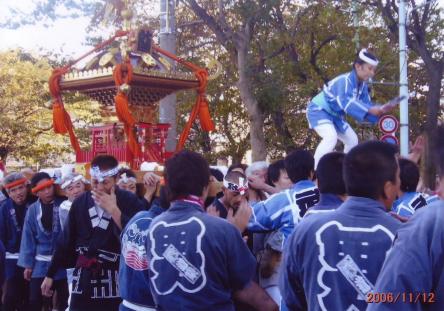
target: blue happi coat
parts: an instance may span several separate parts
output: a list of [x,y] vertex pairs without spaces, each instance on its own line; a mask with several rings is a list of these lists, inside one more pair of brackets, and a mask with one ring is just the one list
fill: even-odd
[[427,202],[425,198],[422,193],[416,192],[406,192],[393,203],[392,211],[401,216],[406,217],[410,217],[419,209],[426,206]]
[[[22,270],[17,270],[16,267],[19,254],[22,230],[23,217],[20,221],[17,216],[16,208],[20,208],[27,209],[28,203],[23,206],[19,207],[16,206],[12,199],[9,198],[0,203],[0,239],[4,244],[6,253],[5,268],[5,278],[9,279],[14,276],[15,273],[22,273]],[[23,211],[24,216],[26,211]]]
[[5,279],[5,252],[6,254],[5,248],[3,244],[4,243],[0,241],[0,284],[4,284],[3,283]]
[[349,197],[337,210],[327,213],[313,214],[299,223],[285,245],[280,281],[280,288],[283,301],[290,310],[365,310],[367,306],[366,301],[366,295],[371,291],[397,231],[401,223],[388,214],[380,202],[371,199],[358,197]]
[[337,195],[329,193],[320,193],[320,199],[318,203],[312,207],[306,212],[305,217],[309,215],[314,214],[323,213],[332,211],[338,208],[343,202]]
[[429,195],[428,195],[424,193],[423,195],[425,198],[428,205],[436,201],[439,201],[440,199],[440,198],[437,194]]
[[248,230],[253,232],[272,231],[278,230],[283,233],[284,239],[291,234],[295,226],[302,218],[307,210],[319,202],[319,191],[314,183],[309,180],[303,180],[294,184],[292,188],[270,196],[267,200],[258,202],[252,205],[252,215],[248,226]]
[[437,201],[414,214],[408,222],[399,229],[396,239],[383,267],[375,286],[375,293],[385,294],[392,294],[392,303],[374,303],[369,306],[368,311],[379,310],[383,311],[387,310],[418,311],[422,310],[439,311],[444,311],[444,201]]
[[159,200],[155,198],[149,211],[142,211],[137,213],[128,223],[122,232],[121,237],[122,247],[119,271],[119,283],[120,295],[123,300],[119,310],[135,310],[134,306],[139,307],[141,306],[154,308],[155,306],[151,293],[149,283],[148,261],[146,247],[146,240],[148,236],[148,229],[154,217],[159,215],[165,210],[159,206]]
[[345,115],[349,115],[360,122],[366,121],[376,123],[378,119],[376,116],[368,114],[368,110],[373,104],[369,95],[367,82],[359,82],[355,69],[351,71],[337,77],[325,84],[322,91],[316,96],[312,100],[309,104],[307,110],[307,117],[310,128],[314,128],[319,125],[327,123],[333,124],[338,132],[344,133],[349,126],[345,119]]
[[157,306],[157,310],[229,311],[234,309],[232,293],[249,286],[256,270],[256,261],[244,242],[238,229],[223,219],[206,214],[200,205],[184,201],[174,201],[169,209],[154,219],[149,229],[149,235],[147,242],[151,291]]
[[[65,200],[57,197],[54,201],[52,224],[52,231],[48,232],[43,226],[42,221],[42,209],[40,199],[31,205],[30,205],[26,214],[19,254],[18,265],[24,268],[32,268],[32,278],[42,278],[46,276],[55,247],[57,239],[61,231],[61,227],[59,215],[59,205]],[[66,278],[66,269],[60,269],[53,278],[56,280]]]

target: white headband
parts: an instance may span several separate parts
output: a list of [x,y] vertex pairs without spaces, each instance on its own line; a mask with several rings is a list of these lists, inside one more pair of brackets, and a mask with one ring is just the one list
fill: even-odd
[[117,165],[115,168],[105,171],[101,171],[99,167],[97,166],[95,166],[90,169],[90,174],[92,178],[96,179],[100,182],[103,182],[106,177],[111,177],[117,175],[119,170],[119,168]]
[[73,183],[74,183],[81,180],[84,182],[85,182],[85,181],[82,175],[78,175],[66,181],[61,185],[61,189],[65,189],[66,188]]
[[379,62],[378,60],[375,60],[365,55],[365,53],[368,53],[367,49],[362,49],[359,53],[359,58],[363,61],[373,66],[377,66]]
[[122,183],[126,184],[131,181],[137,183],[137,182],[136,178],[132,177],[129,177],[125,174],[127,173],[125,173],[121,175],[119,180],[118,183],[118,184]]
[[225,179],[224,178],[223,183],[224,187],[231,191],[238,192],[242,195],[244,195],[248,189],[248,181],[243,178],[239,178],[239,185],[233,182],[228,181]]

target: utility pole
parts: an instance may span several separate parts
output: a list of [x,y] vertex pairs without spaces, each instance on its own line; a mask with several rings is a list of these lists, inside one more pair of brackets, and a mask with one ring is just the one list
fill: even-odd
[[409,95],[408,86],[408,78],[407,74],[408,66],[406,36],[407,36],[406,27],[407,12],[406,7],[406,0],[400,0],[399,5],[399,9],[398,13],[399,17],[399,54],[400,76],[400,86],[399,95],[405,97],[400,104],[400,151],[402,156],[407,156],[409,147],[409,125],[408,102]]
[[356,53],[358,53],[360,49],[359,27],[358,5],[359,5],[357,0],[353,0],[352,5],[353,25],[353,26],[355,29],[355,34],[353,40],[355,44]]
[[[160,28],[159,39],[160,47],[165,50],[174,54],[176,53],[175,7],[175,0],[160,0]],[[175,150],[177,141],[177,132],[176,109],[176,94],[171,94],[160,101],[159,110],[159,123],[168,123],[171,125],[166,142],[166,151],[171,152]],[[171,65],[171,68],[174,69],[174,60],[168,59]]]

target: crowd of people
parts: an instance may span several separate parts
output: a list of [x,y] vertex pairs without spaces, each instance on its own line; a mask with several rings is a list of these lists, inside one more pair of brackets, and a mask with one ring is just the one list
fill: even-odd
[[[10,311],[70,310],[74,311],[229,310],[247,311],[254,310],[444,310],[444,152],[439,153],[439,184],[432,192],[423,188],[418,164],[422,143],[418,140],[408,158],[399,157],[397,146],[379,141],[369,141],[359,144],[355,133],[345,119],[348,114],[357,120],[375,122],[377,118],[395,108],[402,98],[396,98],[383,106],[371,103],[367,82],[374,74],[379,60],[365,48],[358,53],[351,72],[339,76],[326,84],[323,89],[308,105],[307,116],[310,125],[322,139],[314,154],[304,149],[296,149],[273,163],[255,162],[248,166],[238,163],[222,170],[211,168],[202,155],[191,151],[179,151],[166,162],[163,179],[153,172],[147,172],[140,181],[136,172],[121,166],[112,155],[98,155],[92,161],[88,179],[75,171],[59,176],[29,170],[7,173],[1,182],[0,203],[0,256],[1,310]],[[344,144],[344,153],[333,151],[339,138]],[[443,127],[438,137],[444,137]]]
[[395,145],[377,141],[368,141],[353,147],[348,153],[330,152],[320,157],[315,171],[315,158],[309,151],[297,149],[273,163],[255,162],[250,165],[238,164],[230,166],[225,173],[210,167],[201,155],[191,151],[181,151],[167,161],[163,178],[149,171],[139,183],[135,172],[121,167],[112,155],[99,155],[91,162],[90,179],[72,171],[57,179],[44,172],[9,172],[2,181],[3,198],[0,205],[0,275],[2,283],[2,310],[247,310],[444,310],[444,252],[444,157],[440,157],[440,182],[433,193],[422,192],[417,156],[401,158]]

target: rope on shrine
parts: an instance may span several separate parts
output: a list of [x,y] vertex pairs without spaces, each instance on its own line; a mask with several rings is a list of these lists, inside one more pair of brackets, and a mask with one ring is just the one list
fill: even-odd
[[199,117],[200,123],[203,130],[208,131],[214,131],[215,129],[214,123],[210,115],[208,103],[206,96],[206,89],[208,82],[208,71],[204,68],[202,68],[190,62],[186,61],[167,51],[153,44],[153,50],[174,60],[192,70],[199,82],[199,85],[197,89],[197,97],[189,118],[181,134],[176,147],[176,151],[182,150],[190,132],[192,126],[196,118]]
[[71,119],[64,106],[60,88],[60,83],[61,77],[71,69],[76,63],[93,53],[111,44],[116,38],[124,36],[129,33],[126,31],[117,31],[116,34],[109,39],[97,45],[91,50],[68,64],[62,67],[54,69],[49,79],[49,88],[53,103],[53,122],[54,132],[60,134],[69,134],[71,145],[76,152],[80,152],[80,146],[74,131]]
[[117,87],[117,93],[115,97],[116,114],[118,118],[124,125],[124,129],[126,134],[128,138],[128,146],[134,157],[139,157],[141,153],[140,146],[138,143],[137,138],[135,132],[135,126],[136,122],[129,109],[129,102],[128,97],[129,87],[132,79],[133,73],[133,69],[129,59],[128,59],[123,63],[117,64],[113,72],[113,76],[115,83]]
[[[49,87],[53,102],[53,118],[54,132],[62,134],[69,133],[71,144],[76,152],[80,151],[80,147],[74,131],[71,119],[63,104],[60,88],[60,82],[62,75],[66,73],[78,62],[93,53],[111,44],[117,38],[127,35],[129,31],[117,31],[115,35],[109,39],[97,45],[91,50],[75,60],[63,67],[54,69],[49,81]],[[206,98],[206,89],[208,82],[208,73],[206,69],[200,67],[154,45],[152,49],[176,61],[192,70],[199,82],[197,90],[197,97],[189,118],[180,136],[178,143],[176,147],[176,151],[182,150],[191,130],[192,125],[198,116],[202,129],[206,131],[214,131],[215,127],[210,114],[209,109],[208,102]],[[135,121],[129,110],[128,99],[127,94],[119,87],[125,84],[130,84],[132,77],[132,66],[128,60],[125,63],[117,65],[113,72],[113,76],[118,87],[118,91],[115,99],[117,115],[120,121],[124,123],[130,149],[135,157],[139,155],[141,151],[134,132]]]

